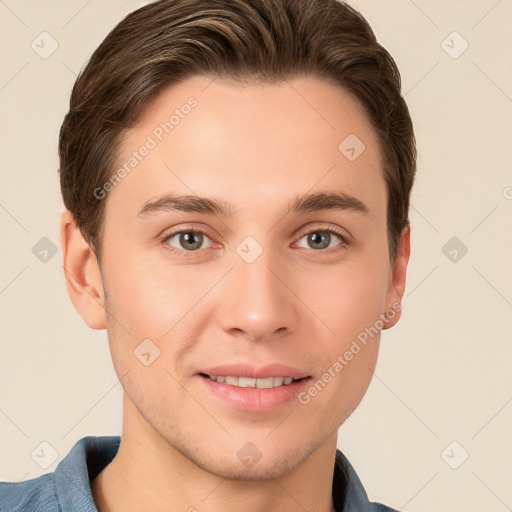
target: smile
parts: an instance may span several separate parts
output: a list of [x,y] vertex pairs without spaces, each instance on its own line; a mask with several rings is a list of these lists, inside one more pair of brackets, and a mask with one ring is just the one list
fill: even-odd
[[224,376],[206,375],[212,380],[220,383],[224,383],[241,388],[247,388],[268,389],[291,384],[292,382],[301,379],[294,379],[291,377],[281,377],[253,378],[238,376]]
[[[270,374],[270,367],[263,371],[250,371],[258,377],[239,375],[218,375],[214,373],[224,373],[225,370],[214,372],[201,372],[197,374],[200,378],[201,385],[207,394],[220,404],[226,405],[231,409],[237,409],[241,411],[260,413],[269,412],[287,404],[297,405],[296,396],[308,386],[312,376],[303,377],[304,373],[298,371],[288,370],[295,373],[295,377],[288,375],[282,376]],[[274,367],[275,374],[280,370]],[[231,367],[231,372],[236,369]],[[280,371],[286,371],[284,367]],[[250,373],[247,369],[245,373]]]

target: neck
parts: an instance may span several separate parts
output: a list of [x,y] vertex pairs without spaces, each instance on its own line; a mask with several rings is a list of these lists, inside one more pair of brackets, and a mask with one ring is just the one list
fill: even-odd
[[176,511],[199,512],[206,510],[213,512],[229,512],[242,509],[246,512],[265,512],[314,510],[318,512],[333,512],[332,487],[337,435],[333,435],[293,470],[278,478],[251,480],[240,480],[223,478],[204,470],[180,452],[144,421],[133,421],[138,413],[128,414],[126,409],[135,408],[125,395],[125,412],[120,446],[115,458],[91,483],[91,489],[98,512],[134,512],[143,509],[155,512],[172,512]]

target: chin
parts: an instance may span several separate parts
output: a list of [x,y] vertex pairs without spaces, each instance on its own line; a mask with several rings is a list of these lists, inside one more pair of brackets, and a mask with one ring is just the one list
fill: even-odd
[[268,480],[282,477],[290,472],[294,469],[302,462],[303,458],[300,454],[298,454],[291,458],[288,457],[284,459],[271,458],[261,459],[253,465],[246,465],[236,458],[227,460],[223,459],[212,460],[211,458],[207,460],[197,460],[193,461],[198,467],[209,473],[224,479],[245,481],[264,480]]
[[[248,481],[273,479],[282,477],[296,469],[302,463],[322,444],[322,440],[312,441],[306,441],[301,445],[287,445],[280,442],[276,447],[268,439],[262,439],[260,444],[256,439],[254,444],[249,441],[242,442],[238,439],[234,443],[236,447],[225,447],[217,445],[217,449],[189,452],[185,447],[178,448],[181,453],[197,466],[209,473],[224,479]],[[226,456],[230,451],[234,456]]]

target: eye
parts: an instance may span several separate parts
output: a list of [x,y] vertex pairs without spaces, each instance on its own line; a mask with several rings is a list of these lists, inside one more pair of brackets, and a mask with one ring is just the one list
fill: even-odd
[[[206,232],[197,229],[187,228],[166,234],[161,238],[161,242],[167,250],[182,256],[187,257],[199,256],[200,250],[206,250],[212,248],[214,244]],[[300,240],[294,244],[300,247],[313,250],[317,252],[324,252],[329,253],[341,250],[350,244],[350,240],[347,239],[342,232],[331,226],[329,226],[303,232],[299,239]],[[305,239],[306,246],[300,244],[303,239]]]
[[168,246],[172,250],[181,254],[187,252],[196,252],[200,249],[205,249],[211,247],[211,243],[207,248],[203,246],[205,239],[210,240],[207,234],[202,231],[197,230],[187,229],[168,234],[163,238],[162,242]]
[[[320,250],[329,249],[333,247],[340,247],[340,248],[349,244],[348,240],[344,237],[342,233],[332,229],[317,229],[311,230],[302,235],[299,242],[303,239],[306,239],[305,243],[309,245],[303,248],[311,248],[315,250]],[[338,241],[338,243],[334,242]]]

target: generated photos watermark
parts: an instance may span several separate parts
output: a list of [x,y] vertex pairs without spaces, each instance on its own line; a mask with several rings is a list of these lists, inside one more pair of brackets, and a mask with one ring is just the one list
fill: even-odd
[[168,120],[162,122],[151,131],[147,136],[145,141],[138,149],[133,151],[131,156],[125,161],[101,187],[95,188],[93,194],[96,199],[101,200],[105,198],[107,194],[140,163],[175,127],[179,125],[182,121],[198,104],[197,98],[191,97],[179,108],[174,109],[173,113]]
[[368,342],[377,336],[383,328],[386,320],[392,320],[402,309],[402,304],[396,301],[385,313],[381,313],[373,325],[364,329],[358,335],[352,342],[349,348],[342,354],[338,355],[334,362],[308,389],[297,394],[297,399],[299,403],[305,405],[309,403],[313,397],[317,396],[328,384],[334,378],[363,350],[363,348],[367,346]]

